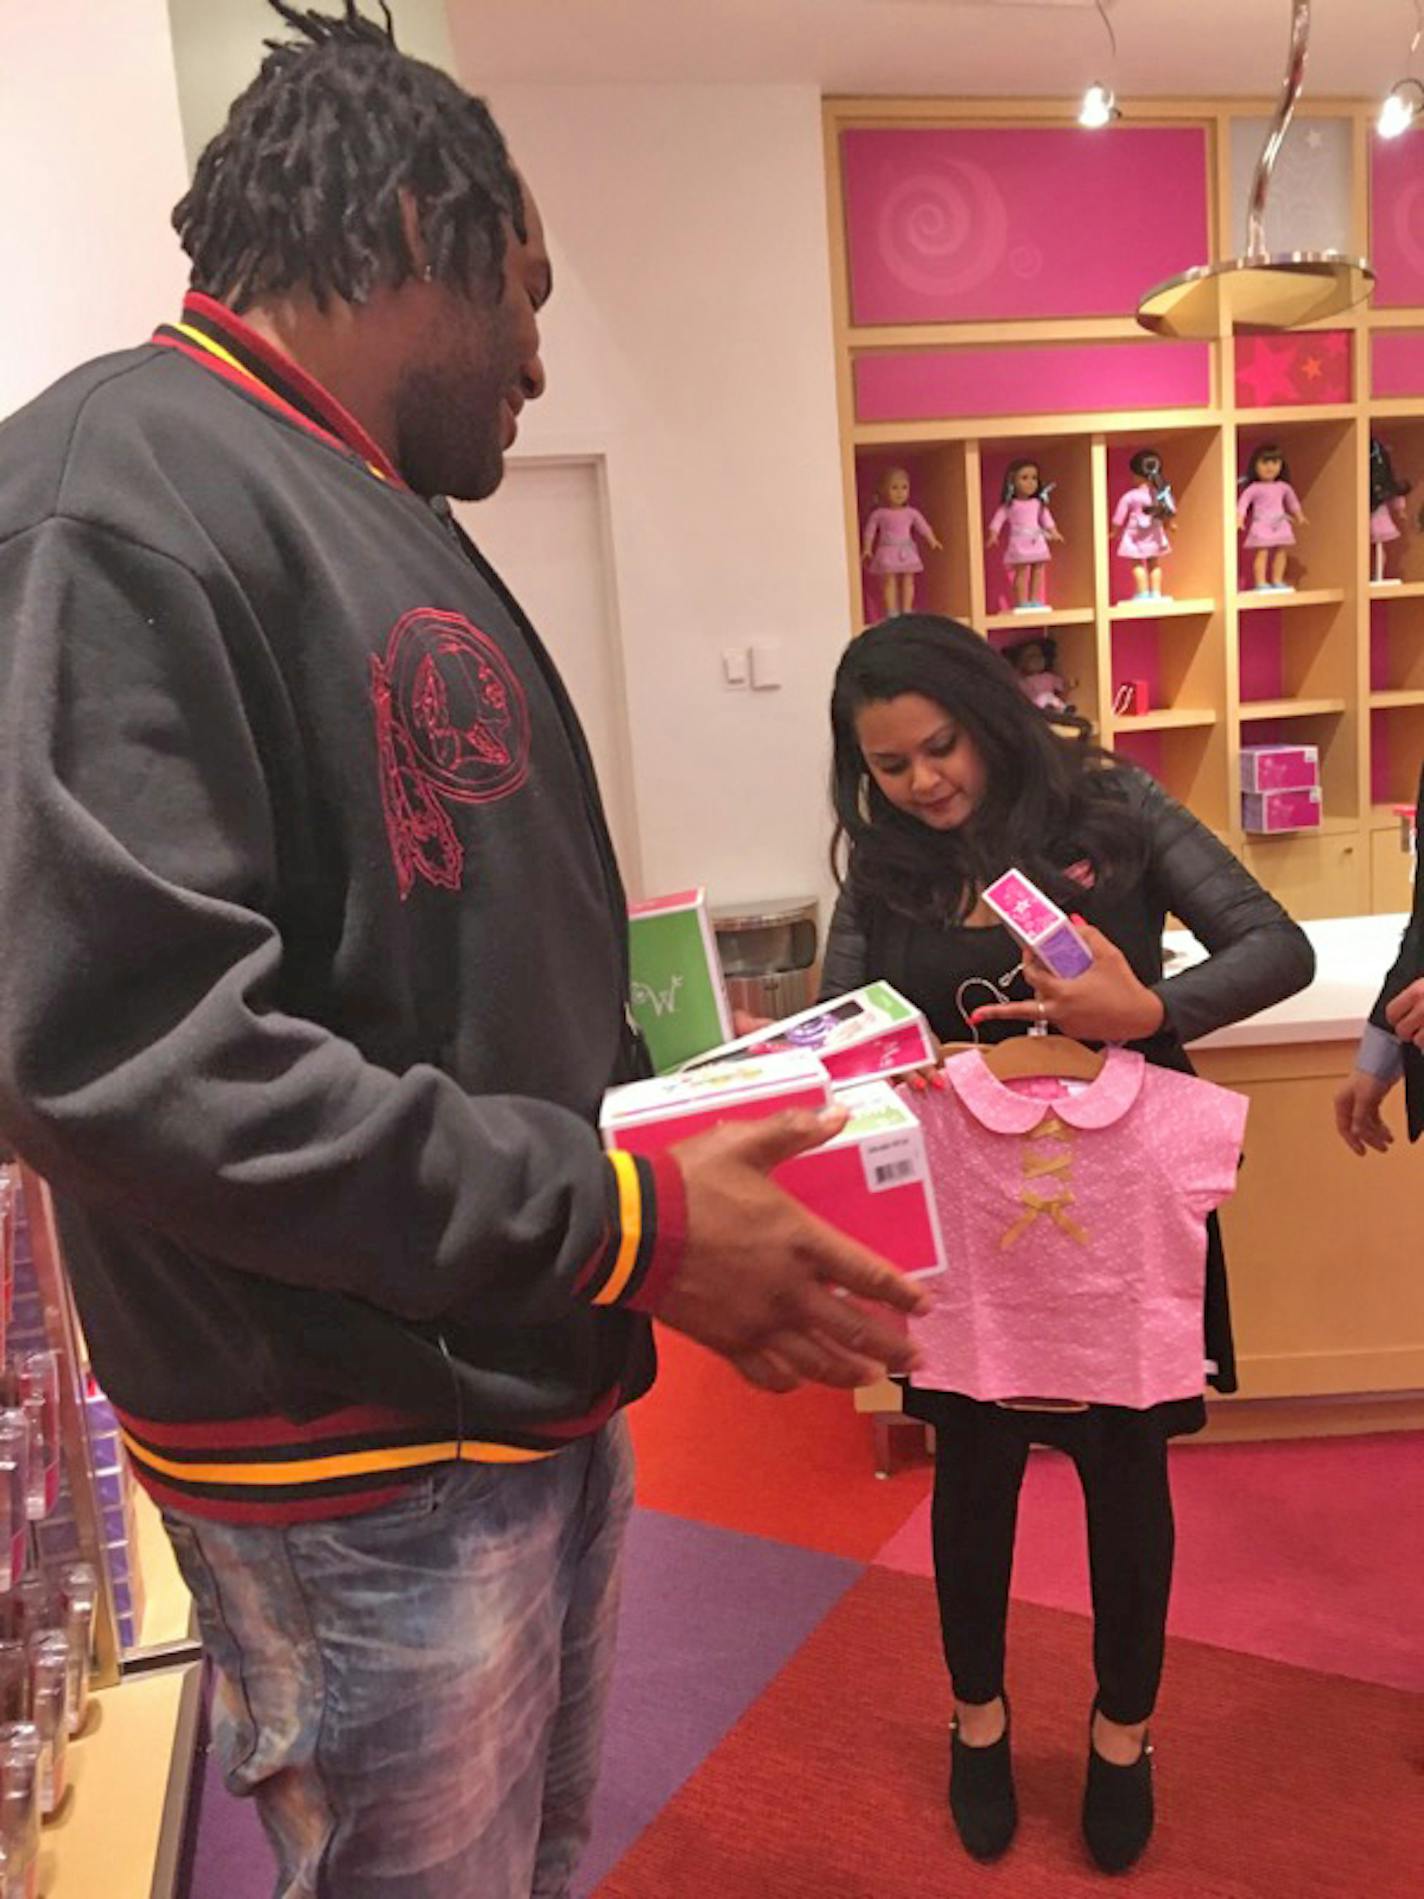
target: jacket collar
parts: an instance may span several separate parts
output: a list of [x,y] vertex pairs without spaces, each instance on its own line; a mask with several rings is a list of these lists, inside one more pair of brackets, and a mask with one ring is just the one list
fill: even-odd
[[1083,1091],[1052,1100],[1039,1100],[1017,1092],[994,1076],[976,1049],[950,1059],[944,1071],[962,1104],[985,1127],[995,1133],[1026,1135],[1049,1115],[1078,1130],[1102,1129],[1122,1119],[1134,1105],[1143,1086],[1145,1060],[1139,1053],[1114,1048],[1108,1052],[1101,1072]]
[[376,442],[330,392],[217,300],[194,291],[185,298],[180,322],[159,327],[152,340],[160,346],[173,349],[341,451],[358,459],[373,475],[397,488],[405,486],[396,468]]

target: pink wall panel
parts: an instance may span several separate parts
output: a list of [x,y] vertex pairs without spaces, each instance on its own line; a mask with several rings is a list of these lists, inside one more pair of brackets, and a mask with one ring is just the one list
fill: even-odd
[[1390,722],[1387,713],[1376,709],[1371,713],[1370,736],[1371,780],[1371,801],[1375,804],[1391,803],[1391,763],[1389,743]]
[[1112,685],[1114,693],[1123,682],[1146,680],[1148,688],[1150,709],[1161,709],[1163,704],[1160,657],[1161,639],[1160,621],[1128,621],[1117,624],[1113,629],[1112,648]]
[[1202,127],[1120,127],[1093,133],[1077,128],[926,128],[850,130],[842,136],[853,322],[867,324],[1129,314],[1152,285],[1207,259],[1207,142]]
[[1424,331],[1377,331],[1371,338],[1371,371],[1372,393],[1375,398],[1424,396]]
[[1204,343],[1147,341],[1121,344],[1083,344],[866,353],[855,359],[856,418],[861,422],[939,420],[969,417],[1208,406],[1210,399],[1210,352]]
[[1377,278],[1374,300],[1380,307],[1424,305],[1424,168],[1417,132],[1391,141],[1371,140],[1371,259]]
[[1352,352],[1349,332],[1333,331],[1277,335],[1241,333],[1235,343],[1236,404],[1245,409],[1280,406],[1348,403],[1352,398]]
[[1240,699],[1244,703],[1278,699],[1284,696],[1282,613],[1277,607],[1249,611],[1240,617]]

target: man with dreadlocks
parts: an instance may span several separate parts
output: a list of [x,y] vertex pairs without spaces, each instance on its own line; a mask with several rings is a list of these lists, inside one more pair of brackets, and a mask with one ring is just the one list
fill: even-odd
[[806,1215],[766,1174],[837,1124],[813,1115],[720,1130],[651,1163],[601,1153],[594,1126],[603,1089],[641,1071],[628,1015],[625,904],[583,738],[552,663],[513,598],[453,522],[444,499],[492,493],[523,406],[544,389],[536,316],[552,285],[538,213],[486,108],[356,10],[328,16],[273,2],[289,27],[201,160],[174,222],[192,262],[192,294],[146,346],[80,368],[0,427],[0,890],[8,931],[0,975],[0,1129],[52,1183],[94,1366],[120,1411],[135,1470],[163,1509],[218,1678],[217,1731],[231,1787],[258,1797],[288,1899],[504,1899],[565,1893],[587,1828],[631,1480],[622,1409],[652,1382],[651,1311],[735,1361],[756,1384],[856,1383],[910,1357],[887,1308],[918,1308],[898,1274]]

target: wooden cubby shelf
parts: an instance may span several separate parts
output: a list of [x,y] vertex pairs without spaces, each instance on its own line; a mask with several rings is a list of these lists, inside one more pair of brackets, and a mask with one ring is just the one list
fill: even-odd
[[1020,612],[1011,611],[985,616],[982,623],[988,631],[1021,630],[1029,634],[1036,628],[1048,628],[1078,625],[1091,625],[1097,617],[1093,608],[1070,608],[1060,610],[1048,609]]
[[1217,602],[1210,598],[1187,598],[1149,601],[1126,600],[1114,603],[1109,609],[1109,618],[1114,621],[1177,619],[1210,615],[1217,610]]
[[1214,710],[1190,708],[1167,708],[1140,715],[1129,715],[1114,717],[1113,728],[1119,733],[1163,731],[1213,727],[1218,723],[1218,715]]
[[1283,609],[1339,604],[1345,600],[1345,590],[1340,588],[1317,588],[1286,591],[1268,591],[1242,590],[1237,596],[1238,611],[1248,611],[1274,608]]
[[1274,700],[1241,702],[1239,714],[1242,723],[1293,718],[1306,718],[1342,715],[1348,708],[1344,698],[1285,698]]
[[[1243,206],[1232,157],[1260,103],[1154,100],[1081,148],[1073,101],[849,98],[824,104],[838,386],[852,625],[857,632],[880,614],[860,557],[863,524],[885,470],[900,465],[944,550],[926,552],[915,605],[972,627],[1002,649],[1039,637],[1077,710],[1113,750],[1150,774],[1224,840],[1299,918],[1397,911],[1403,889],[1392,802],[1414,794],[1424,750],[1424,376],[1390,332],[1424,331],[1424,303],[1362,306],[1278,338],[1239,333],[1166,349],[1136,326],[1139,256],[1123,271],[1120,251],[1054,247],[1055,229],[1076,230],[1075,207],[1100,203],[1104,177],[1153,144],[1205,237],[1199,256],[1228,255]],[[886,236],[907,205],[940,204],[947,176],[978,166],[1033,227],[1040,212],[1017,177],[1024,146],[1034,144],[1054,166],[1054,220],[1040,232],[1043,269],[1017,274],[1013,253],[969,280],[962,257],[921,256],[914,239]],[[1335,220],[1333,247],[1360,257],[1379,250],[1377,189],[1393,191],[1383,215],[1399,215],[1399,184],[1379,185],[1369,102],[1335,100],[1305,109],[1304,123],[1330,124],[1329,188],[1311,214]],[[1037,462],[1061,534],[1041,582],[1050,604],[1039,612],[1012,613],[1013,581],[985,539],[1011,461]],[[1307,744],[1317,749],[1324,821],[1314,833],[1247,835],[1241,798],[1241,747],[1262,743]],[[1278,445],[1306,520],[1287,552],[1285,591],[1253,589],[1255,562],[1237,522],[1241,481],[1262,446]],[[1159,454],[1177,507],[1158,600],[1133,597],[1140,579],[1115,513],[1140,478],[1131,463],[1146,448]],[[1401,537],[1387,552],[1390,584],[1372,585],[1368,451],[1375,436],[1414,483]],[[1302,211],[1283,202],[1272,238],[1290,249]],[[988,241],[967,205],[963,238]],[[1116,717],[1114,702],[1148,709]]]

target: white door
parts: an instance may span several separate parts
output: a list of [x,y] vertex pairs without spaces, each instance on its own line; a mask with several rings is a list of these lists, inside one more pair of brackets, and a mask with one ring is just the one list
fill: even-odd
[[621,646],[617,622],[604,484],[595,458],[508,461],[504,482],[491,500],[454,506],[461,523],[520,602],[555,661],[574,702],[589,741],[616,850],[630,899],[642,893]]

